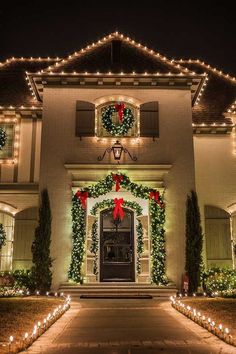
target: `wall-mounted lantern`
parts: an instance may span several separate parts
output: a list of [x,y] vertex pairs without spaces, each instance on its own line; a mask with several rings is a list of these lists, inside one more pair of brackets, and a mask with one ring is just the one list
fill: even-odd
[[125,148],[124,148],[122,144],[117,140],[112,146],[113,147],[108,148],[104,151],[103,155],[98,157],[98,160],[101,161],[103,160],[107,152],[109,154],[112,152],[115,160],[119,163],[120,160],[123,153],[124,151],[125,155],[127,153],[132,161],[136,161],[137,159],[137,157],[136,156],[132,156],[129,151]]

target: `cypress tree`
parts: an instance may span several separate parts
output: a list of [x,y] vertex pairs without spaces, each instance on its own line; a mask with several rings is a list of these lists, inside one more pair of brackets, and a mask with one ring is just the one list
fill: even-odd
[[35,238],[32,245],[33,265],[32,270],[32,274],[34,281],[36,289],[44,292],[50,290],[52,279],[52,271],[51,273],[52,260],[50,256],[51,232],[51,213],[49,197],[47,189],[44,189],[41,193],[41,205],[39,211],[39,224],[35,230]]
[[202,267],[202,253],[203,237],[201,225],[200,214],[197,196],[196,192],[191,191],[191,196],[187,195],[186,210],[186,262],[185,267],[186,273],[189,278],[189,293],[196,292],[198,287],[200,284],[200,279]]

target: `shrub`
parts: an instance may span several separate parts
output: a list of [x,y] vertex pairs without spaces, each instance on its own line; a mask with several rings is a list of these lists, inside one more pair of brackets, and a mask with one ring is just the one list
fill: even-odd
[[236,289],[236,270],[226,268],[214,267],[216,268],[211,268],[209,269],[205,272],[204,273],[202,277],[204,290],[208,293],[227,291],[234,289]]
[[34,291],[36,288],[34,280],[32,275],[32,271],[30,270],[15,270],[12,274],[14,281],[14,286],[18,288],[25,288],[31,291]]

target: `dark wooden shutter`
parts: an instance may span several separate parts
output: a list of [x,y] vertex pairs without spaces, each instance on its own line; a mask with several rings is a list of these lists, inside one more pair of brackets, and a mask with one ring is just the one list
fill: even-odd
[[152,102],[148,102],[141,105],[140,106],[140,136],[143,137],[155,137],[159,136],[159,127],[158,106],[158,102],[154,101]]
[[92,103],[84,101],[77,101],[76,106],[76,136],[94,136],[95,134],[95,105]]

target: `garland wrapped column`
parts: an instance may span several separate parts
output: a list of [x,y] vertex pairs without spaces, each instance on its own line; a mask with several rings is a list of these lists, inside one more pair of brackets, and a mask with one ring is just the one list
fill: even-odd
[[71,262],[69,270],[69,278],[77,282],[82,283],[83,281],[82,270],[83,256],[84,258],[86,231],[86,212],[78,198],[74,195],[72,202],[72,253]]
[[167,284],[167,279],[165,273],[165,261],[166,257],[165,246],[165,232],[164,228],[165,218],[165,209],[160,207],[158,203],[154,200],[151,200],[150,203],[151,228],[151,240],[152,248],[151,252],[152,260],[152,280],[155,284],[162,285]]

